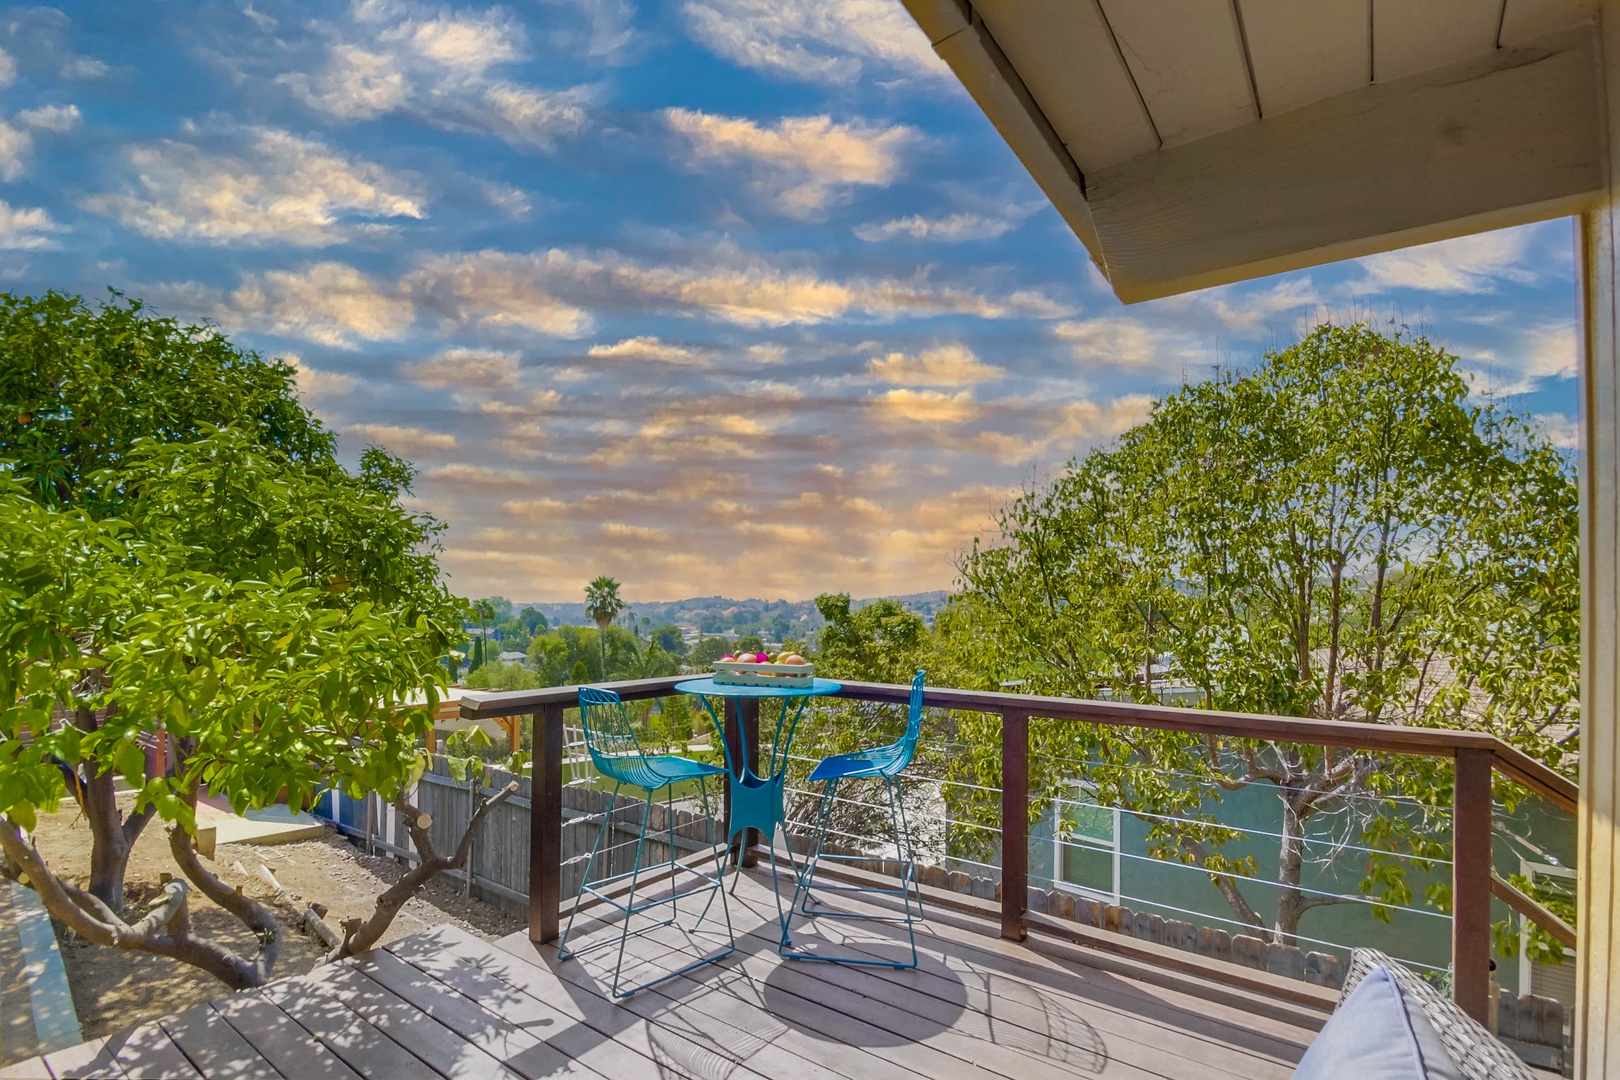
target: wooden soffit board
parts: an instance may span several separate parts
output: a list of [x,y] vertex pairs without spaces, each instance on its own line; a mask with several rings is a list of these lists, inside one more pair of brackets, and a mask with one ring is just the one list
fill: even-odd
[[[1160,38],[1152,20],[1121,17],[1118,0],[985,0],[982,10],[962,0],[903,0],[936,48],[1078,236],[1122,300],[1131,302],[1581,211],[1601,188],[1603,139],[1594,28],[1587,22],[1527,40],[1523,34],[1584,10],[1577,1],[1538,23],[1524,0],[1507,0],[1500,23],[1468,47],[1486,50],[1458,60],[1456,39],[1434,53],[1444,65],[1392,78],[1390,73],[1415,64],[1409,47],[1384,46],[1382,72],[1376,35],[1347,42],[1348,24],[1317,50],[1314,64],[1286,63],[1286,43],[1304,31],[1275,20],[1300,20],[1299,8],[1250,0],[1235,6],[1204,0],[1200,33],[1220,45],[1200,53],[1187,45],[1188,20],[1167,19]],[[1208,84],[1215,96],[1201,104],[1195,87]]]

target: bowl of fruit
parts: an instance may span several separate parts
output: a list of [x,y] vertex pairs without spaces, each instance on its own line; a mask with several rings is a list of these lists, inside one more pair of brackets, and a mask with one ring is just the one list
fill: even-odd
[[798,653],[787,651],[779,652],[773,655],[762,652],[742,651],[724,656],[714,663],[713,681],[718,685],[765,686],[800,688],[811,687],[813,680],[813,665]]

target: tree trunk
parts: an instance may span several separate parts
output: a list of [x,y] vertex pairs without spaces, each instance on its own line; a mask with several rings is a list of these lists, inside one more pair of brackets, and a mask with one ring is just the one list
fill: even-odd
[[1301,890],[1304,844],[1304,819],[1300,814],[1296,796],[1285,791],[1282,798],[1283,816],[1278,879],[1280,885],[1274,927],[1275,938],[1280,944],[1295,945],[1300,920],[1307,906],[1307,898]]
[[[151,816],[150,811],[125,815],[119,810],[116,791],[116,775],[109,765],[97,774],[96,767],[105,763],[91,760],[78,772],[73,792],[87,821],[91,835],[91,864],[88,892],[116,912],[124,906],[125,878],[130,852]],[[70,715],[74,725],[84,732],[94,732],[101,724],[93,710],[77,709]]]

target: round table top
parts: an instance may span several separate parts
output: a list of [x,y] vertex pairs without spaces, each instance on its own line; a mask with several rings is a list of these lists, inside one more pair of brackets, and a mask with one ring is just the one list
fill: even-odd
[[677,692],[738,698],[784,698],[818,696],[836,694],[842,689],[842,684],[835,681],[814,677],[811,686],[805,687],[732,685],[715,683],[712,676],[678,683],[674,688]]

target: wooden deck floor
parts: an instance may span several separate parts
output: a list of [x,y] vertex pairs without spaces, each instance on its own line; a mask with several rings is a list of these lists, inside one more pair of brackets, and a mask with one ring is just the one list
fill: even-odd
[[[1076,1077],[1260,1080],[1287,1078],[1322,1018],[1287,1006],[1250,1011],[1239,996],[1225,1002],[1141,981],[1087,964],[1078,949],[1018,946],[987,935],[960,916],[936,915],[919,931],[922,965],[913,972],[781,961],[775,952],[774,901],[759,877],[744,877],[730,908],[739,950],[730,958],[616,1003],[607,993],[613,947],[561,964],[552,948],[534,949],[521,934],[488,944],[447,925],[397,942],[355,961],[212,1002],[114,1038],[13,1066],[0,1076],[237,1077],[407,1080],[466,1077],[534,1078],[566,1075],[601,1080],[683,1076],[692,1080],[894,1080],[999,1077],[1005,1080],[1069,1080]],[[808,946],[895,957],[903,940],[894,926],[821,920],[795,939]],[[681,966],[689,949],[714,943],[666,929],[631,939],[625,975],[639,981]]]

